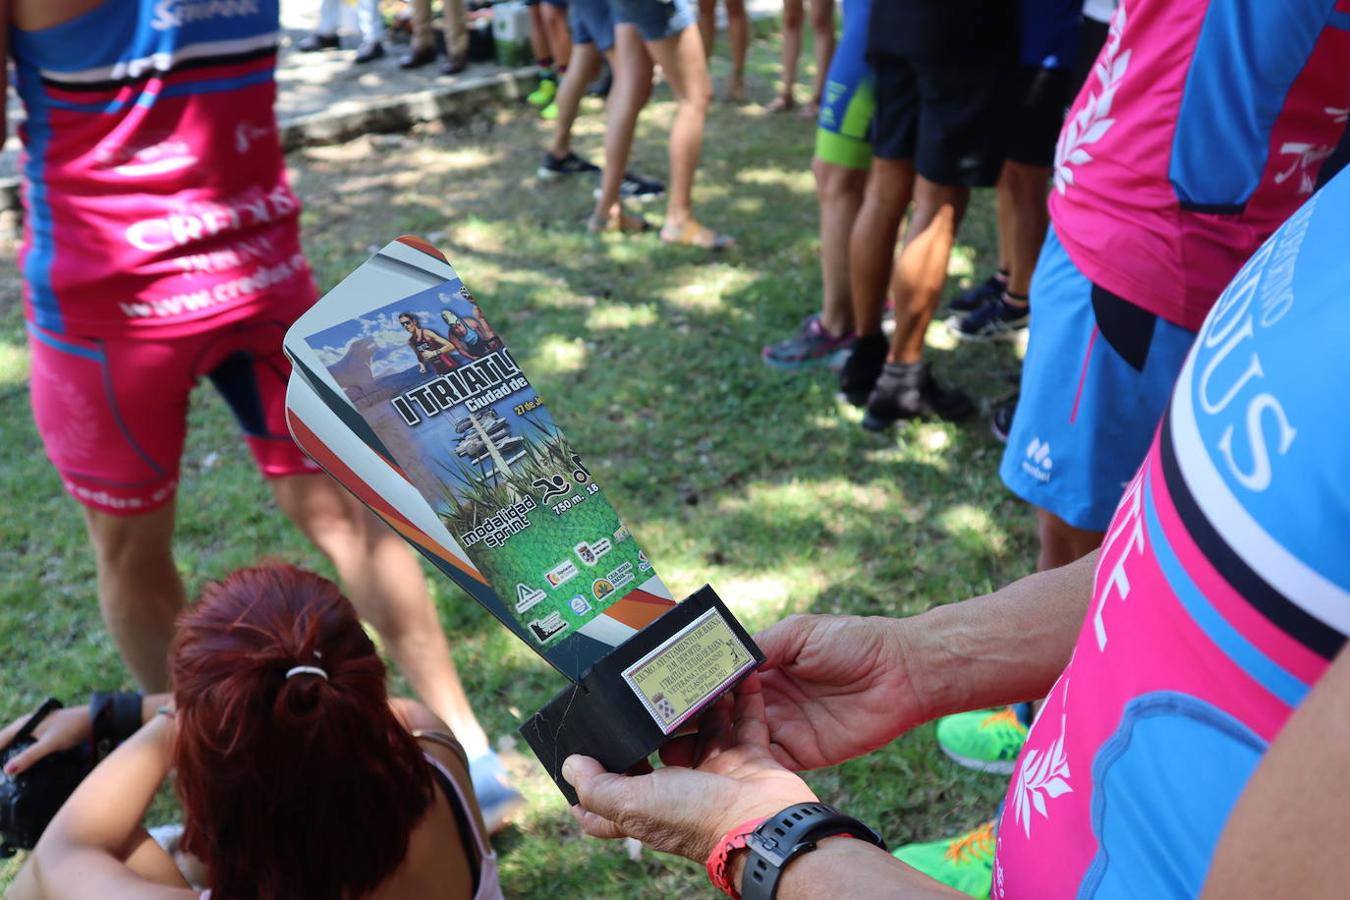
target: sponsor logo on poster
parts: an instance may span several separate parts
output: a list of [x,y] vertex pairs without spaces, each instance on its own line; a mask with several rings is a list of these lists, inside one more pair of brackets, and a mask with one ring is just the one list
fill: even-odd
[[569,560],[564,560],[544,575],[552,587],[557,587],[567,582],[577,575],[579,571],[575,564]]
[[566,630],[567,626],[560,613],[555,611],[540,620],[532,620],[528,625],[538,643],[543,644],[562,632]]
[[517,587],[517,602],[515,607],[516,613],[524,613],[535,606],[546,598],[545,591],[518,582]]
[[612,545],[608,538],[602,538],[590,546],[591,550],[597,558],[602,557],[610,551]]
[[622,525],[614,531],[613,536],[614,543],[621,543],[631,537],[631,534],[627,526]]
[[591,605],[582,595],[578,594],[571,598],[569,605],[574,614],[581,616],[591,611]]
[[601,600],[610,594],[615,590],[614,584],[610,581],[603,578],[594,580],[593,584],[592,593],[597,601]]
[[633,568],[631,562],[626,562],[607,573],[605,579],[616,589],[622,587],[634,580]]
[[574,551],[578,558],[584,564],[588,566],[594,565],[597,561],[598,557],[589,543],[583,541],[574,547]]
[[649,571],[653,568],[646,556],[645,551],[639,550],[638,555],[638,566],[641,571]]

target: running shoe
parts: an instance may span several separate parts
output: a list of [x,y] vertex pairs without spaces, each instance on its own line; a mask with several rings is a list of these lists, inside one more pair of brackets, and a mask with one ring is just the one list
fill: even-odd
[[938,418],[949,421],[957,421],[969,415],[975,408],[969,397],[959,390],[943,388],[934,381],[926,363],[904,364],[888,364],[884,367],[874,389],[868,398],[862,424],[864,428],[877,432],[885,431],[898,420],[916,418]]
[[961,292],[948,302],[948,309],[953,312],[961,313],[970,312],[980,307],[990,298],[1001,296],[1002,292],[1007,289],[1007,280],[996,275],[992,275],[984,281]]
[[893,856],[941,883],[970,896],[980,898],[989,898],[992,885],[993,860],[996,844],[993,822],[989,821],[955,838],[905,845],[893,851]]
[[948,757],[962,766],[980,771],[1009,775],[1013,772],[1017,757],[1027,736],[1028,730],[1011,706],[996,710],[974,711],[947,716],[938,721],[936,730],[938,745]]
[[1028,327],[1030,314],[1029,304],[1015,305],[1008,302],[1001,295],[987,301],[980,307],[962,316],[953,316],[946,321],[947,329],[961,341],[986,342],[1004,340],[1013,340]]
[[540,118],[549,121],[557,120],[558,115],[558,109],[556,101],[552,101],[540,111]]
[[1017,406],[1017,396],[997,405],[991,412],[990,427],[992,435],[1002,443],[1007,444]]
[[818,314],[813,314],[806,319],[797,334],[762,349],[761,357],[765,363],[774,368],[785,370],[796,370],[826,364],[842,363],[855,340],[855,336],[850,332],[840,336],[834,336],[825,328]]
[[556,157],[547,151],[543,161],[536,173],[541,179],[552,180],[576,174],[596,174],[600,173],[600,168],[573,152],[569,152],[565,157]]
[[[625,172],[620,191],[620,198],[640,202],[646,202],[660,197],[665,194],[665,185],[660,181],[642,176],[632,172]],[[602,191],[597,187],[594,192],[594,198],[599,199]]]
[[489,833],[494,834],[506,826],[514,815],[525,805],[525,798],[510,784],[508,774],[499,756],[491,750],[470,761],[469,766],[473,788]]
[[884,334],[879,333],[856,339],[840,373],[840,396],[852,405],[861,407],[866,404],[883,370],[890,343]]
[[556,95],[558,85],[555,77],[550,73],[543,75],[536,89],[526,96],[526,101],[531,105],[538,107],[545,107],[552,103]]

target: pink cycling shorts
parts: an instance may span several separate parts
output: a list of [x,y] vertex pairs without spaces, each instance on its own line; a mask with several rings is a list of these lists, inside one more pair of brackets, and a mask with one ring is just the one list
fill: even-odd
[[286,329],[315,299],[312,287],[250,317],[200,333],[160,339],[79,337],[49,332],[30,322],[27,327],[32,358],[31,397],[33,412],[49,458],[60,473],[67,491],[86,507],[119,515],[144,514],[173,500],[186,432],[190,391],[202,376],[209,378],[231,408],[261,473],[270,478],[320,471],[291,441],[285,419],[285,394],[291,366],[280,348]]

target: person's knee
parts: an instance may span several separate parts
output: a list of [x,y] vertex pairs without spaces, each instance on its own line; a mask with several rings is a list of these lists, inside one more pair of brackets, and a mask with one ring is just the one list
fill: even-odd
[[848,168],[815,157],[812,161],[812,171],[816,181],[820,200],[825,203],[849,195],[861,196],[868,181],[866,170]]
[[171,505],[142,516],[118,516],[86,509],[86,524],[100,574],[115,577],[121,574],[143,574],[146,569],[173,567],[172,547],[173,511]]
[[800,0],[797,2],[789,2],[784,4],[784,10],[783,25],[786,30],[800,30],[804,21],[804,12]]
[[834,16],[833,3],[822,0],[811,0],[810,13],[813,30],[819,38],[823,36],[827,39],[834,39]]

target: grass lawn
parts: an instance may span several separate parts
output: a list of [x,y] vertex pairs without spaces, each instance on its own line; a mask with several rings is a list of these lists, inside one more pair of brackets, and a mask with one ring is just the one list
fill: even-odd
[[[817,306],[820,288],[816,203],[809,169],[814,126],[791,116],[769,116],[758,105],[716,106],[710,117],[696,196],[700,218],[738,236],[740,248],[724,257],[663,246],[655,236],[590,238],[583,232],[592,184],[540,184],[533,174],[550,128],[524,109],[494,113],[463,127],[306,150],[290,157],[296,189],[306,202],[305,246],[325,290],[387,240],[403,232],[431,235],[455,264],[677,597],[710,581],[750,628],[761,628],[792,612],[907,614],[990,590],[1032,570],[1035,544],[1029,514],[1003,489],[996,472],[1000,451],[980,417],[965,425],[910,424],[883,438],[862,431],[858,412],[835,399],[835,381],[825,370],[785,376],[762,365],[759,348],[791,331]],[[92,560],[75,505],[44,458],[27,403],[28,363],[11,245],[0,268],[0,485],[7,502],[0,530],[0,713],[5,722],[52,694],[76,702],[90,691],[131,685],[96,611]],[[176,551],[189,590],[266,555],[332,572],[277,512],[219,398],[204,389],[192,397],[190,437],[183,460]],[[599,897],[715,896],[698,865],[583,837],[551,784],[528,756],[515,764],[519,783],[531,802],[526,816],[496,840],[508,897]],[[958,768],[936,750],[929,725],[862,760],[807,776],[819,795],[878,827],[892,846],[970,827],[992,814],[1002,780]],[[562,686],[562,679],[442,578],[433,582],[443,624],[480,717],[493,737],[506,736]],[[1018,361],[1008,348],[954,346],[938,325],[929,335],[939,374],[986,400],[1008,394]],[[952,291],[994,264],[993,196],[985,191],[974,202],[952,265]],[[674,107],[663,86],[642,120],[632,168],[659,176],[667,170],[663,142]],[[752,48],[751,91],[758,101],[773,97],[778,42],[761,38]],[[601,101],[588,99],[577,129],[577,150],[598,161],[603,125]],[[22,859],[0,862],[1,891]],[[719,88],[726,74],[724,40],[714,67]],[[178,814],[167,801],[155,807],[158,820]]]

